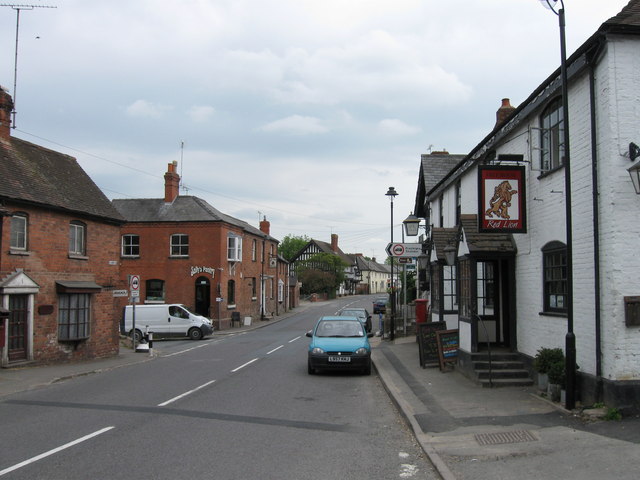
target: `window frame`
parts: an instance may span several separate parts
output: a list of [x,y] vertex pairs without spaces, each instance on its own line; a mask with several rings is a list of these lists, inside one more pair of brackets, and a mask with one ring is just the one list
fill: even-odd
[[170,236],[170,257],[175,258],[189,258],[189,235],[181,233],[175,233]]
[[[558,241],[554,241],[547,244],[541,249],[542,253],[543,312],[559,315],[566,315],[567,313],[568,288],[567,281],[567,249],[564,243]],[[559,300],[561,300],[561,306],[559,306]]]
[[[27,214],[22,212],[16,212],[11,216],[10,235],[10,250],[27,251],[28,247],[28,221],[29,219]],[[19,219],[23,222],[19,232],[16,232],[16,226],[15,222]],[[17,245],[14,241],[18,240],[22,236],[22,245]]]
[[227,307],[235,307],[236,298],[235,297],[235,284],[236,284],[235,280],[231,279],[230,278],[227,282]]
[[[140,257],[140,236],[136,234],[123,234],[121,238],[121,257]],[[132,242],[125,244],[125,239],[129,238],[129,239],[133,240],[134,236],[137,240],[136,244]],[[131,250],[131,252],[127,253],[126,250],[127,249]],[[134,254],[134,249],[136,250]]]
[[242,237],[238,235],[232,234],[227,235],[227,261],[234,262],[242,262]]
[[[64,342],[85,340],[91,337],[91,293],[58,293],[58,316],[57,321],[58,341]],[[75,332],[73,335],[69,332],[75,328]],[[62,333],[66,330],[66,334]]]
[[[69,256],[78,256],[82,257],[86,256],[87,227],[85,223],[78,221],[71,221],[69,225]],[[81,231],[81,235],[77,234]]]
[[[145,281],[145,303],[150,303],[157,302],[164,303],[165,299],[165,288],[166,282],[161,279],[149,279]],[[160,292],[162,296],[155,295],[151,295]]]
[[562,97],[557,97],[548,103],[539,118],[540,126],[540,168],[542,172],[549,172],[561,168],[564,164],[565,153],[564,138],[564,117],[563,119]]

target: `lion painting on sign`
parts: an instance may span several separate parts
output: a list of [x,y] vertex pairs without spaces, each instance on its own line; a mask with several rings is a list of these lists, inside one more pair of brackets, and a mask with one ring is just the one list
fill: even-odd
[[509,181],[505,180],[495,187],[493,196],[489,202],[491,208],[487,209],[485,212],[486,217],[491,217],[495,215],[500,218],[509,219],[508,209],[511,205],[512,196],[517,193],[517,190],[513,190]]

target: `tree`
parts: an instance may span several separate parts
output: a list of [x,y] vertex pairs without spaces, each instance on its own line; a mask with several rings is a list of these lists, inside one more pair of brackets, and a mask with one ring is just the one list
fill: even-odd
[[293,259],[294,255],[304,248],[310,240],[307,236],[295,236],[288,234],[284,238],[279,245],[279,252],[285,259],[289,261]]
[[325,253],[319,253],[299,263],[298,272],[298,277],[302,284],[302,293],[306,294],[315,293],[326,293],[333,295],[338,287],[345,279],[345,268],[347,265],[341,258],[336,255]]

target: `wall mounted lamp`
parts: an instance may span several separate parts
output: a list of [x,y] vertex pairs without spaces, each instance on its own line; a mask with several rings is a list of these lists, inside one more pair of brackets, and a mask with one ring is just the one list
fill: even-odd
[[[626,170],[628,171],[637,194],[640,194],[640,161],[638,161]],[[632,162],[636,160],[640,155],[640,147],[634,143],[632,141],[629,145],[629,157]]]
[[408,217],[403,221],[405,232],[407,236],[417,236],[419,231],[420,223],[420,218],[416,217],[413,213],[410,213]]
[[463,238],[463,234],[461,230],[457,234],[450,238],[449,243],[445,246],[443,250],[445,258],[446,264],[449,266],[454,266],[457,258],[458,248],[459,243]]

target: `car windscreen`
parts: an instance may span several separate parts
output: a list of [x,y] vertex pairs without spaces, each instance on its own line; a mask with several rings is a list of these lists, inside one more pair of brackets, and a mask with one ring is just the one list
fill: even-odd
[[346,337],[363,337],[364,333],[361,325],[359,322],[351,321],[342,321],[337,320],[333,321],[322,321],[316,326],[315,336],[320,337],[331,337],[335,338]]
[[362,317],[366,316],[364,311],[354,310],[344,310],[340,312],[341,317],[342,316],[353,316]]

